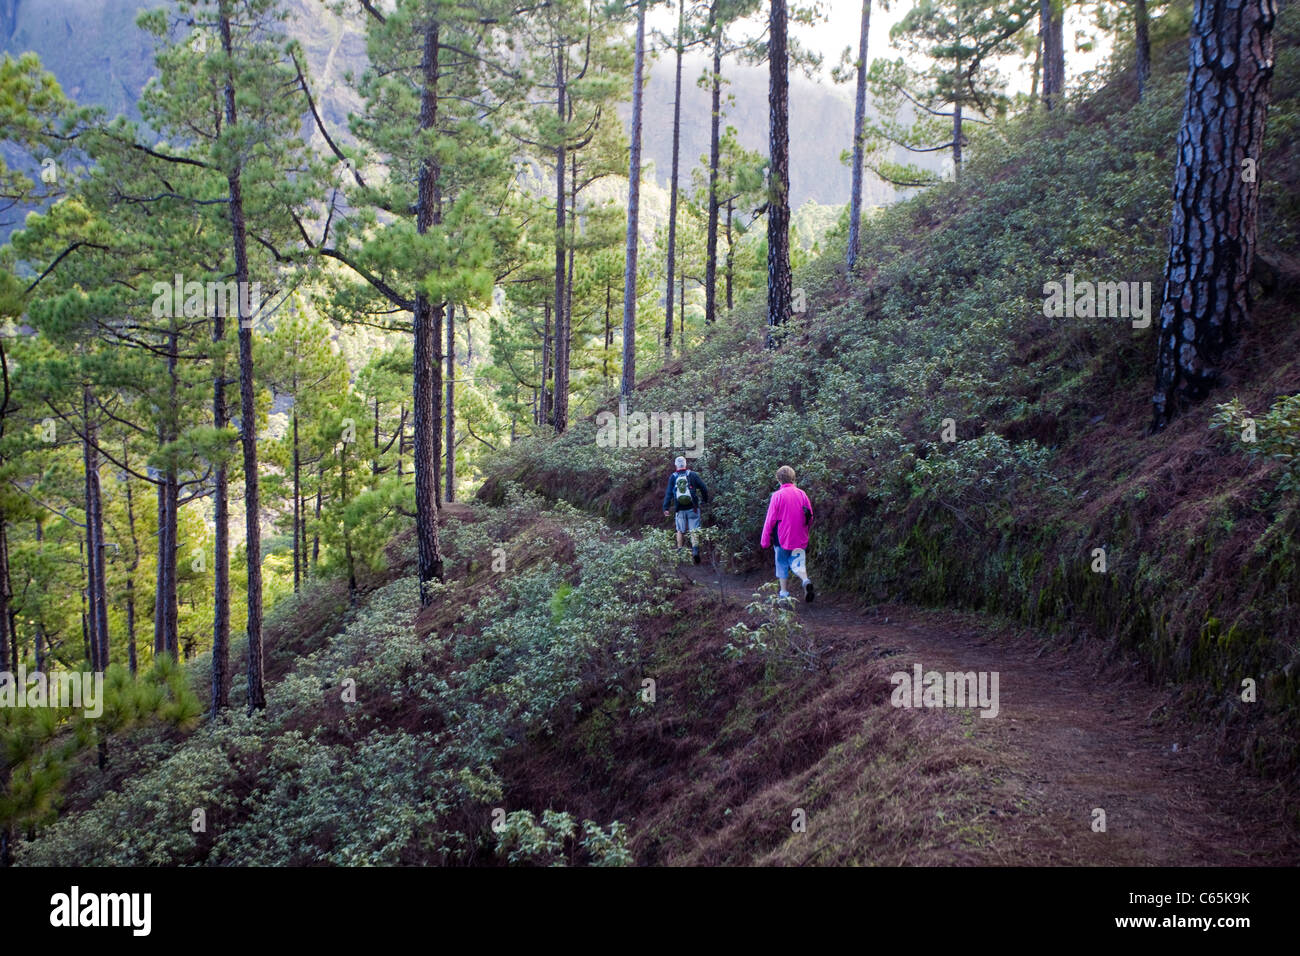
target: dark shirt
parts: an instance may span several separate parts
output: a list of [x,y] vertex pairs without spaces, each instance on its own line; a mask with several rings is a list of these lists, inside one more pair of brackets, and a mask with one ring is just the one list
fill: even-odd
[[[663,502],[663,510],[678,510],[694,510],[699,507],[701,495],[704,503],[709,502],[709,492],[705,484],[696,473],[688,469],[673,471],[670,476]],[[676,506],[676,487],[677,479],[684,474],[687,478],[692,494],[693,508],[685,509]]]

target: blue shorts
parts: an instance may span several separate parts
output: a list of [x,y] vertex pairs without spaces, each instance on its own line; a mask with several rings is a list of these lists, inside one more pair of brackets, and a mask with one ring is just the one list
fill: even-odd
[[676,532],[683,533],[689,531],[699,530],[701,517],[700,510],[697,508],[686,511],[677,511],[675,517]]
[[784,549],[778,544],[774,544],[776,576],[783,579],[789,577],[791,570],[798,572],[805,569],[806,552],[803,548],[791,550]]

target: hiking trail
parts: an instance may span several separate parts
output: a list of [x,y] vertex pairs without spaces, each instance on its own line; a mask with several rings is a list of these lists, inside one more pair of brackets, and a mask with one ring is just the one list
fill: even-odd
[[[1300,848],[1287,821],[1285,789],[1215,757],[1213,729],[1188,723],[1173,715],[1173,696],[1090,649],[1068,648],[1027,630],[966,613],[887,605],[867,607],[842,594],[819,587],[814,603],[796,602],[800,621],[828,653],[866,644],[895,671],[911,672],[915,662],[926,671],[999,672],[999,712],[997,717],[960,720],[960,709],[921,709],[924,720],[948,721],[986,748],[995,761],[981,791],[987,804],[981,822],[993,830],[994,857],[975,861],[1021,865],[1273,865],[1300,862]],[[683,572],[698,585],[718,590],[739,615],[757,587],[771,578],[767,567],[738,576],[687,564]],[[1105,810],[1106,832],[1093,832],[1094,808]],[[957,856],[934,864],[970,861],[968,856]],[[794,580],[791,593],[803,592]],[[833,667],[825,679],[837,680]]]

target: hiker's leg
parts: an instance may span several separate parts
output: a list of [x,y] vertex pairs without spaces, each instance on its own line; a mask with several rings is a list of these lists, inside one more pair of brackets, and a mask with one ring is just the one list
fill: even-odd
[[806,554],[804,549],[797,549],[793,552],[790,567],[803,583],[807,584],[809,577],[806,566]]
[[792,553],[791,568],[803,583],[805,601],[810,603],[814,600],[816,591],[807,572],[806,557],[806,549],[797,549]]
[[676,541],[679,549],[685,546],[684,541],[684,535],[687,529],[687,514],[680,510],[675,512]]
[[691,545],[693,553],[698,554],[699,544],[699,531],[701,519],[701,515],[699,509],[695,509],[688,513],[688,528],[690,532]]
[[776,571],[776,576],[780,589],[780,597],[789,597],[787,585],[790,569],[790,563],[791,553],[783,548],[778,544],[774,544]]

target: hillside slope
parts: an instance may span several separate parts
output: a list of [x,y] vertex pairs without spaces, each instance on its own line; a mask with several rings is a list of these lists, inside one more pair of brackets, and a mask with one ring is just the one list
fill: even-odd
[[[1211,426],[1217,404],[1235,398],[1257,413],[1300,389],[1300,327],[1289,285],[1299,232],[1297,16],[1282,16],[1264,185],[1263,282],[1256,315],[1215,396],[1156,437],[1146,434],[1154,337],[1125,319],[1045,319],[1042,285],[1061,278],[1159,282],[1182,79],[1179,51],[1166,48],[1145,104],[1123,74],[1072,113],[1020,123],[962,178],[872,220],[860,273],[846,277],[832,252],[798,276],[809,308],[766,350],[760,303],[746,303],[699,348],[639,384],[637,410],[705,412],[705,449],[696,464],[714,490],[703,568],[675,554],[659,511],[663,477],[676,448],[601,448],[592,421],[578,421],[562,439],[523,440],[497,460],[478,504],[443,510],[448,579],[431,607],[419,611],[411,534],[392,542],[387,567],[361,580],[362,604],[349,609],[342,582],[321,578],[275,609],[267,625],[269,704],[265,714],[230,716],[183,731],[138,728],[111,741],[104,771],[88,753],[69,779],[59,819],[29,834],[15,852],[19,864],[1105,864],[1297,863],[1297,501],[1286,463],[1255,457]],[[810,554],[823,597],[792,610],[754,593],[769,571],[756,539],[773,471],[791,462],[819,510]],[[894,674],[914,667],[1002,674],[1001,719],[985,721],[970,710],[891,707]],[[1242,701],[1241,680],[1257,681],[1258,703]],[[189,674],[198,689],[209,679],[200,658]],[[1106,550],[1106,572],[1093,571],[1096,547]]]
[[[1298,118],[1297,16],[1289,9],[1280,16],[1262,188],[1260,280],[1255,315],[1213,396],[1157,436],[1149,436],[1155,343],[1176,137],[1185,84],[1185,40],[1163,48],[1146,102],[1137,103],[1131,74],[1123,73],[1073,110],[1017,123],[954,183],[881,213],[865,231],[859,273],[846,278],[834,249],[795,278],[808,304],[773,350],[764,348],[761,302],[740,310],[700,348],[638,383],[636,411],[704,413],[704,450],[694,464],[717,494],[709,515],[736,569],[763,564],[756,542],[775,467],[791,463],[820,512],[810,552],[823,583],[870,600],[962,607],[1011,618],[1125,655],[1222,732],[1226,753],[1265,773],[1293,772],[1300,754],[1294,731],[1299,689],[1300,519],[1290,464],[1249,452],[1233,428],[1215,430],[1216,405],[1237,399],[1257,417],[1300,387],[1300,330],[1295,294],[1300,162],[1294,144]],[[599,448],[593,421],[577,423],[562,439],[518,443],[501,458],[480,497],[495,502],[508,481],[600,513],[622,527],[658,524],[660,486],[677,449]],[[1044,285],[1075,280],[1151,283],[1151,327],[1137,328],[1129,318],[1046,318]],[[1255,704],[1240,699],[1247,678],[1260,689]],[[1105,551],[1105,572],[1095,571],[1099,548]]]
[[[1174,722],[1150,723],[1154,692],[1113,666],[1101,691],[1087,686],[1092,665],[1058,652],[1039,662],[1025,636],[971,615],[928,616],[906,608],[864,612],[843,599],[791,611],[749,596],[758,582],[677,563],[661,536],[629,539],[570,509],[516,496],[499,508],[445,509],[449,578],[434,607],[416,614],[412,539],[395,541],[390,570],[365,582],[366,602],[350,613],[337,582],[318,582],[277,609],[268,624],[268,709],[255,717],[236,712],[183,734],[145,727],[112,742],[106,771],[88,757],[74,773],[60,818],[18,845],[18,865],[699,864],[1268,864],[1300,861],[1300,848],[1274,788],[1224,775],[1213,763],[1212,741]],[[1004,676],[998,721],[963,710],[916,710],[890,706],[891,674],[915,663],[928,667],[999,668]],[[1097,806],[1109,814],[1104,835],[1091,827]]]

